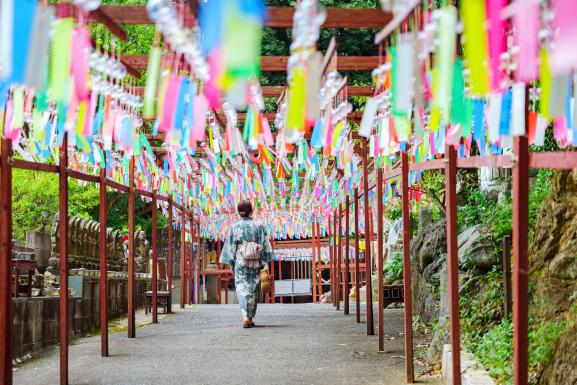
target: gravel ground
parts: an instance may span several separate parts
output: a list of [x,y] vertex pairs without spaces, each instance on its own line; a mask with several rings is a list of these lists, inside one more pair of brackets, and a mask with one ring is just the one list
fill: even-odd
[[[355,315],[345,316],[327,304],[275,304],[259,305],[254,329],[242,329],[238,305],[203,305],[177,312],[161,320],[160,324],[139,327],[136,339],[127,339],[124,333],[110,334],[110,357],[103,358],[99,356],[100,337],[90,337],[77,340],[70,348],[70,384],[148,385],[177,384],[383,384],[404,384],[405,375],[402,309],[393,309],[385,311],[385,353],[377,353],[377,336],[366,336],[366,324],[355,324]],[[14,384],[58,384],[58,349],[53,349],[41,357],[20,366],[14,374]],[[424,371],[422,367],[416,366],[416,374]],[[438,380],[430,380],[426,383],[439,384]]]

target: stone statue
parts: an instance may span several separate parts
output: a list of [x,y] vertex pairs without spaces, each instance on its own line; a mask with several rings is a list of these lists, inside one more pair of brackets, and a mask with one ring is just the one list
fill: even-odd
[[148,240],[146,238],[146,233],[141,230],[135,233],[135,257],[136,271],[141,273],[145,273],[147,269],[149,258],[149,253],[150,249]]

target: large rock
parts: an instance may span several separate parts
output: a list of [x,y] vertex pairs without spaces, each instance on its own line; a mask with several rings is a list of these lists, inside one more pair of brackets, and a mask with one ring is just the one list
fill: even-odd
[[417,262],[420,273],[424,271],[426,267],[441,256],[446,254],[446,234],[445,219],[429,224],[420,228],[417,236],[415,236],[411,242],[411,255]]
[[459,266],[466,268],[475,268],[482,271],[489,271],[493,265],[500,263],[500,257],[496,254],[492,243],[489,237],[491,233],[490,229],[483,225],[477,225],[464,230],[458,237],[458,248]]
[[539,385],[577,384],[577,353],[577,325],[575,325],[566,332],[560,339],[556,350],[549,364],[545,369],[539,381]]
[[574,310],[577,306],[577,171],[558,172],[553,178],[551,196],[541,204],[541,209],[536,221],[529,249],[531,272],[531,281],[535,286],[531,309],[532,316],[541,321],[565,320],[570,326],[557,342],[555,352],[539,378],[539,385],[577,384],[577,316]]

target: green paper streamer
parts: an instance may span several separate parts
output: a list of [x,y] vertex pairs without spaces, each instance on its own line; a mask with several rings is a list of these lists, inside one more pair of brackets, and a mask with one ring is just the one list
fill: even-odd
[[143,107],[143,118],[148,119],[152,119],[155,115],[155,99],[157,91],[162,50],[158,47],[153,47],[150,52],[147,68],[147,76],[144,94]]
[[13,129],[22,129],[24,124],[24,91],[22,87],[17,87],[13,92],[13,103],[12,120],[11,125]]
[[67,18],[58,20],[54,29],[54,36],[52,44],[50,63],[50,100],[57,102],[66,102],[66,85],[70,77],[71,40],[74,23],[73,18]]
[[437,108],[441,120],[446,123],[450,122],[451,106],[451,99],[453,76],[453,67],[455,58],[457,11],[452,5],[439,10],[439,17],[438,36],[439,42],[435,58],[435,67],[436,71],[435,82],[435,91],[433,101],[433,114]]

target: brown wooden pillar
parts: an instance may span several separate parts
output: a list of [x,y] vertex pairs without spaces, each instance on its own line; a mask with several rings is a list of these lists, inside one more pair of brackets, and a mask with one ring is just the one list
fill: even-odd
[[409,173],[408,156],[406,152],[401,152],[402,182],[402,203],[403,237],[403,261],[404,293],[404,318],[405,340],[406,375],[407,383],[414,383],[413,343],[412,312],[411,270],[410,250],[411,232],[411,228],[409,206]]
[[322,266],[321,251],[321,241],[320,222],[316,222],[317,246],[317,255],[318,259],[317,263],[318,281],[317,280],[318,286],[318,291],[317,289],[319,302],[321,297],[323,293],[322,286],[322,268],[319,268]]
[[[516,157],[516,162],[513,169],[513,235],[512,239],[513,247],[513,335],[514,357],[514,385],[528,384],[528,372],[529,368],[528,359],[528,278],[529,269],[528,250],[528,224],[529,162],[528,141],[526,136],[514,137],[514,153]],[[526,116],[526,123],[529,121]]]
[[135,321],[136,295],[135,297],[135,263],[134,214],[135,203],[134,166],[134,157],[131,157],[129,165],[128,214],[128,333],[128,338],[135,338],[135,332],[136,328]]
[[173,290],[172,286],[173,266],[173,209],[173,202],[172,197],[168,197],[168,234],[167,267],[167,289],[169,293],[168,304],[168,312],[172,312],[172,296]]
[[273,259],[272,261],[270,261],[271,280],[272,289],[271,298],[273,305],[275,302],[275,264]]
[[342,253],[342,219],[343,213],[342,204],[343,203],[339,204],[338,214],[337,231],[335,232],[336,236],[336,240],[338,241],[336,245],[337,249],[337,263],[336,269],[337,283],[336,281],[337,287],[336,293],[337,297],[336,306],[336,310],[340,311],[340,304],[342,296],[341,291],[341,275]]
[[354,211],[355,233],[355,295],[355,304],[356,322],[360,324],[360,279],[361,281],[360,273],[359,258],[360,260],[359,239],[359,198],[358,189],[359,188],[355,187],[354,192]]
[[181,288],[180,297],[180,308],[183,309],[185,308],[187,287],[186,282],[186,268],[187,270],[186,257],[187,253],[186,252],[186,212],[184,208],[181,211],[181,246],[180,269],[180,284]]
[[68,362],[69,316],[68,286],[68,173],[67,169],[68,163],[68,145],[67,134],[65,134],[63,142],[60,148],[59,163],[59,237],[60,267],[59,288],[60,292],[59,305],[59,332],[60,354],[60,381],[61,385],[68,385]]
[[349,212],[350,202],[348,193],[346,197],[345,210],[345,235],[346,239],[345,248],[345,264],[344,287],[344,314],[349,316],[349,299],[350,269],[350,250],[349,252],[350,240],[349,242],[350,234]]
[[152,193],[151,211],[152,219],[151,218],[152,224],[152,231],[151,229],[152,237],[152,245],[151,243],[152,251],[152,323],[158,323],[157,298],[158,294],[158,268],[157,239],[157,195],[155,190]]
[[[100,309],[101,349],[101,357],[108,357],[108,332],[107,309],[107,249],[106,245],[107,221],[106,215],[107,207],[106,180],[106,172],[105,163],[101,167],[99,175],[99,224],[100,228],[99,239],[100,247],[99,251],[100,261],[100,279],[99,277]],[[103,161],[106,162],[106,157]]]
[[312,242],[312,261],[311,265],[312,275],[312,302],[315,303],[317,302],[316,297],[317,299],[317,286],[316,288],[317,283],[316,254],[316,225],[313,219],[312,226],[312,230],[311,234]]
[[190,249],[188,261],[188,283],[187,281],[188,289],[187,295],[188,299],[188,304],[192,305],[194,301],[194,293],[195,289],[194,280],[195,275],[194,274],[194,245],[195,235],[194,214],[191,208],[190,215],[190,237],[191,235]]
[[450,330],[452,350],[452,385],[461,385],[460,354],[460,336],[458,290],[459,290],[458,273],[457,210],[456,192],[457,176],[456,151],[452,146],[446,145],[445,154],[447,161],[445,168],[446,214],[447,244],[447,259],[449,290]]
[[2,367],[0,371],[0,384],[12,384],[12,378],[13,366],[12,362],[13,348],[12,344],[13,332],[13,313],[12,290],[11,286],[12,278],[12,190],[12,168],[10,163],[12,155],[12,145],[10,141],[6,139],[0,139],[1,146],[0,155],[0,363]]
[[384,352],[384,305],[383,258],[383,198],[383,170],[381,167],[377,167],[376,195],[377,207],[377,257],[376,264],[377,262],[378,288],[378,303],[377,318],[378,340],[379,352]]
[[196,260],[197,262],[197,266],[195,278],[196,284],[196,288],[195,293],[196,291],[195,303],[199,305],[202,301],[202,297],[200,291],[200,280],[201,274],[200,276],[201,266],[201,248],[200,225],[200,220],[198,221],[197,234],[197,256]]
[[[279,280],[282,280],[282,262],[279,258],[278,262],[279,278]],[[279,299],[279,301],[281,304],[285,302],[284,301],[283,296],[280,296]]]
[[362,152],[363,156],[362,160],[363,172],[363,189],[364,205],[365,227],[365,259],[366,281],[366,308],[367,330],[367,335],[374,335],[373,311],[372,296],[372,288],[371,275],[372,269],[371,246],[371,233],[372,229],[370,225],[371,221],[371,216],[369,203],[368,174],[368,148],[368,139],[363,140]]

